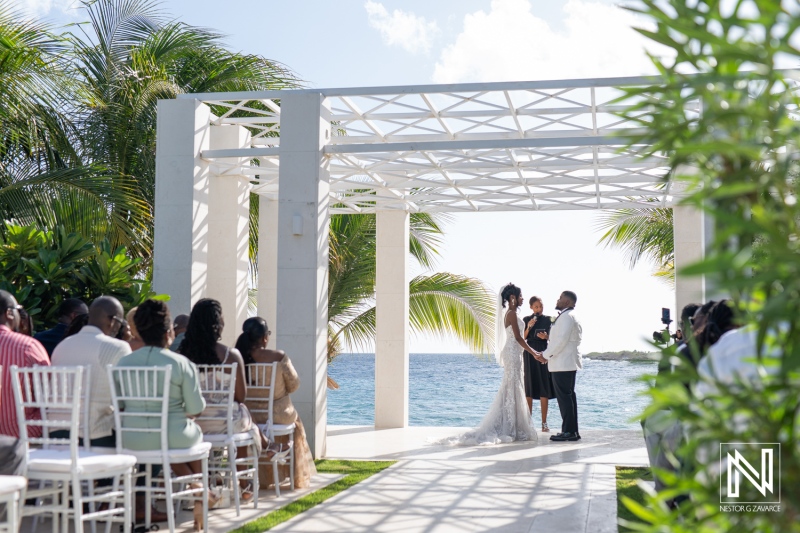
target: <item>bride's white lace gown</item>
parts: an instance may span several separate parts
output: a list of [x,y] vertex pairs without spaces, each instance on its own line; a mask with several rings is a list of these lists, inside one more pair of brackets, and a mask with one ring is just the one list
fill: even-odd
[[[500,362],[505,370],[499,391],[489,410],[478,427],[462,435],[444,439],[444,443],[460,445],[491,445],[516,441],[537,441],[537,434],[531,423],[531,417],[528,411],[522,380],[523,366],[523,350],[514,337],[512,326],[510,325],[505,328],[506,341],[502,350]],[[524,329],[522,321],[516,316],[520,331]]]

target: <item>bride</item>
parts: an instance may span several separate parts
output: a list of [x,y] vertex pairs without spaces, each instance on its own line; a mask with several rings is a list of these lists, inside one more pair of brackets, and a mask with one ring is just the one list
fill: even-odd
[[497,362],[505,369],[500,388],[491,407],[477,428],[459,436],[449,438],[444,441],[449,444],[472,445],[490,445],[521,440],[537,441],[537,434],[532,425],[524,392],[522,379],[523,365],[523,350],[533,352],[521,335],[523,325],[521,320],[517,315],[517,311],[524,303],[521,289],[510,283],[502,289],[498,297],[496,320],[495,353]]

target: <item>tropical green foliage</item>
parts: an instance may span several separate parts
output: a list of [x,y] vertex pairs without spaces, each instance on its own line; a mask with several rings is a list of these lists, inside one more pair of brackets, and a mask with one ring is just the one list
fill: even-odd
[[[0,217],[33,227],[28,229],[30,239],[45,239],[47,250],[18,264],[16,277],[5,277],[27,306],[47,310],[39,319],[46,324],[63,296],[94,295],[98,286],[115,295],[115,285],[101,277],[114,277],[103,269],[113,264],[127,274],[147,271],[152,253],[157,100],[189,92],[241,91],[298,87],[299,82],[289,70],[272,60],[226,50],[220,34],[173,20],[162,12],[156,0],[85,0],[82,5],[88,22],[72,26],[71,33],[57,35],[53,28],[27,19],[6,0],[0,0],[0,113]],[[374,336],[374,323],[375,227],[375,216],[336,216],[331,225],[330,325],[331,356],[339,352],[343,341],[358,347]],[[414,331],[451,332],[477,351],[485,351],[490,343],[492,302],[477,280],[446,274],[415,278],[411,288],[411,312]],[[439,220],[425,213],[412,216],[410,250],[422,267],[431,268],[442,234]],[[251,196],[250,225],[250,255],[253,276],[257,272],[258,200]],[[95,249],[86,243],[106,241],[103,259],[91,259]],[[123,266],[113,262],[125,256],[122,246],[140,260]],[[4,235],[9,243],[21,238],[16,232]],[[66,275],[70,267],[81,274],[73,279]],[[121,299],[132,302],[139,296],[129,295]],[[63,271],[54,262],[63,261]],[[122,286],[130,285],[123,275]]]
[[[345,345],[352,347],[367,347],[375,338],[375,309],[374,304],[376,261],[376,217],[372,215],[335,215],[331,217],[330,242],[329,301],[329,359],[335,357]],[[413,332],[455,337],[477,353],[486,353],[492,347],[494,300],[479,280],[448,273],[416,276],[410,283],[410,324]],[[410,218],[411,254],[422,266],[429,267],[434,264],[442,234],[442,223],[447,220],[443,215],[436,216],[424,213],[413,213]]]
[[148,281],[135,278],[135,274],[140,268],[141,259],[131,259],[124,247],[113,248],[106,239],[97,245],[74,233],[42,231],[33,226],[22,226],[6,223],[4,230],[5,237],[0,240],[0,288],[11,292],[33,317],[38,329],[49,327],[57,322],[57,310],[61,302],[68,298],[80,298],[88,303],[100,295],[111,295],[117,297],[127,309],[135,306],[154,294]]
[[600,215],[596,227],[604,233],[598,242],[608,247],[615,247],[624,251],[630,268],[634,268],[640,260],[647,259],[655,265],[655,276],[662,278],[670,283],[674,283],[674,252],[673,213],[671,208],[658,207],[654,208],[633,208],[608,211]]
[[[637,103],[627,116],[645,130],[633,142],[669,156],[673,177],[688,184],[689,195],[684,204],[703,209],[715,219],[714,239],[704,260],[679,274],[708,276],[709,285],[732,297],[741,320],[758,332],[758,346],[751,361],[761,367],[761,379],[729,386],[711,381],[719,392],[698,401],[681,383],[698,377],[692,368],[678,367],[676,373],[667,373],[649,393],[652,401],[646,415],[665,409],[682,423],[688,439],[675,454],[683,464],[677,473],[658,472],[669,486],[662,494],[649,496],[644,505],[625,501],[632,512],[647,525],[636,530],[659,532],[800,532],[800,453],[800,216],[797,155],[800,142],[800,123],[797,118],[800,96],[794,74],[777,67],[800,60],[800,51],[795,47],[800,19],[797,6],[775,0],[726,2],[713,1],[643,0],[637,9],[653,26],[639,32],[673,52],[672,59],[653,59],[663,78],[649,87],[628,90],[628,102]],[[780,512],[726,510],[720,506],[720,442],[753,443],[780,442]],[[683,492],[690,499],[673,511],[664,502]],[[743,501],[761,495],[743,480]],[[693,175],[680,175],[679,168],[694,168]],[[665,349],[663,357],[672,357],[674,349]]]
[[295,76],[281,65],[258,56],[228,51],[218,33],[171,20],[154,0],[95,0],[82,2],[89,24],[76,25],[71,33],[57,35],[52,27],[28,19],[5,0],[0,0],[0,127],[0,213],[5,220],[12,219],[47,230],[59,228],[69,233],[75,232],[97,243],[107,237],[112,247],[125,246],[147,265],[152,253],[156,118],[156,100],[187,92],[201,92],[276,89],[298,86]]

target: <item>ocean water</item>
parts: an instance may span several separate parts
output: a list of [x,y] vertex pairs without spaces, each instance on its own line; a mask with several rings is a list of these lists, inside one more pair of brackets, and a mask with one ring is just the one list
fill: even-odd
[[[409,423],[413,426],[446,426],[469,427],[477,426],[489,408],[500,386],[503,370],[494,361],[467,354],[411,354],[409,370]],[[656,374],[656,364],[649,362],[602,361],[584,359],[584,369],[578,372],[576,388],[578,403],[579,422],[581,429],[640,429],[639,423],[629,420],[644,409],[649,400],[640,394],[647,386],[636,379],[646,374]],[[372,425],[374,421],[374,354],[342,354],[335,359],[328,369],[329,374],[340,386],[340,390],[328,390],[328,423],[334,425]],[[556,399],[549,401],[548,423],[551,429],[560,431],[561,420]],[[535,399],[533,415],[538,431],[541,418],[539,402]]]

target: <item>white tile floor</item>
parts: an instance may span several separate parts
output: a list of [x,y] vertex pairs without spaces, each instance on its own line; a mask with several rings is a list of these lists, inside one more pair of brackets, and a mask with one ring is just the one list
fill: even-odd
[[490,447],[450,447],[428,444],[437,439],[462,432],[464,428],[409,428],[377,431],[370,427],[331,427],[328,433],[328,455],[335,458],[398,460],[397,464],[313,509],[273,529],[277,532],[489,532],[519,532],[542,531],[616,533],[615,465],[639,466],[648,464],[641,434],[635,431],[584,431],[578,443],[553,443],[545,433],[539,443],[519,443]]
[[[331,458],[399,461],[395,465],[272,530],[276,532],[346,532],[350,533],[385,532],[533,532],[546,531],[599,533],[616,532],[615,465],[643,466],[648,462],[641,433],[634,431],[582,431],[583,439],[576,443],[553,443],[547,434],[540,434],[540,443],[518,443],[489,447],[450,447],[431,444],[435,440],[462,432],[465,428],[442,428],[420,427],[384,430],[358,426],[329,426],[327,456]],[[311,489],[292,492],[284,491],[278,500],[272,491],[262,491],[258,510],[244,506],[239,518],[232,509],[212,510],[208,531],[216,533],[227,532],[334,481],[338,476],[318,475]],[[178,532],[190,531],[192,524],[190,512],[182,512]],[[48,520],[37,528],[43,532],[52,530]],[[27,521],[21,531],[33,531]]]

